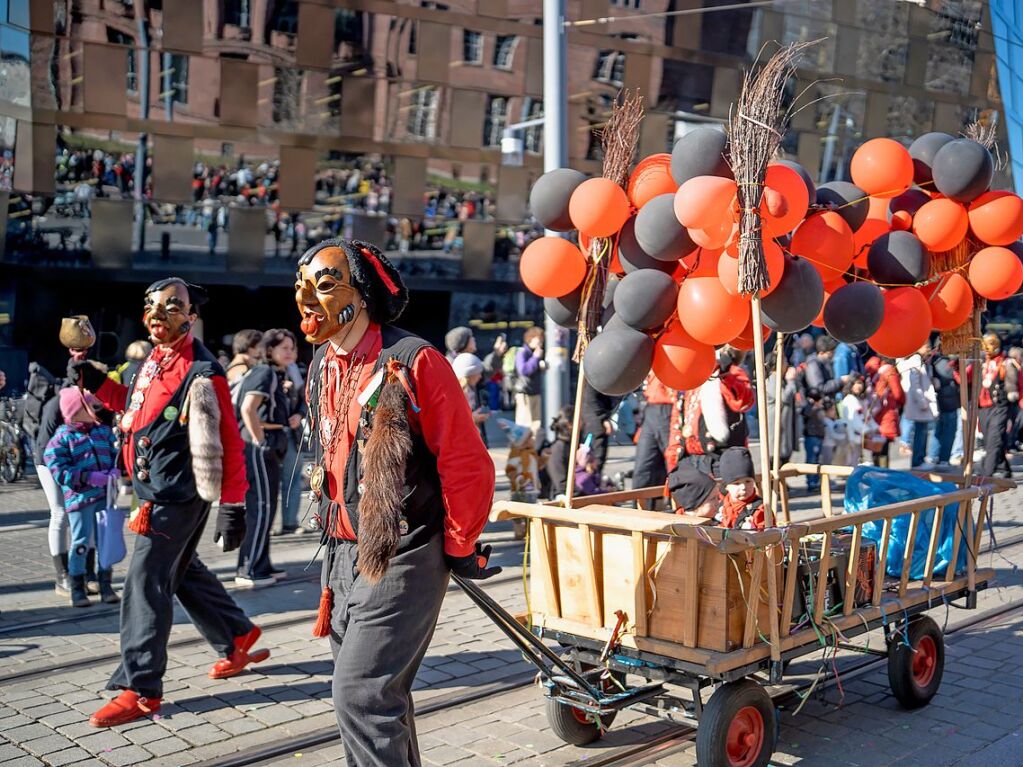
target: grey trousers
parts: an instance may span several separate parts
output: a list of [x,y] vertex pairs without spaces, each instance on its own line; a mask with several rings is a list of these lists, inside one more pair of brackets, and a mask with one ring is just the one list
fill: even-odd
[[50,509],[50,519],[48,533],[48,539],[51,556],[55,556],[68,553],[69,549],[68,535],[69,531],[69,521],[64,506],[62,491],[54,479],[49,469],[43,464],[36,464],[37,475]]
[[415,728],[411,687],[434,632],[450,573],[443,558],[443,536],[439,533],[423,546],[394,556],[384,577],[373,586],[358,577],[356,543],[342,541],[336,546],[328,579],[334,594],[330,640],[335,664],[333,678],[333,701],[349,767],[421,767]]
[[150,518],[152,533],[147,536],[138,536],[125,580],[120,617],[121,661],[107,685],[107,690],[130,689],[145,697],[162,698],[162,680],[167,664],[167,646],[173,621],[173,597],[177,598],[200,633],[223,658],[233,650],[234,638],[245,635],[254,625],[225,590],[223,585],[199,559],[195,552],[210,510],[210,504],[197,498],[188,504],[172,505],[154,504]]

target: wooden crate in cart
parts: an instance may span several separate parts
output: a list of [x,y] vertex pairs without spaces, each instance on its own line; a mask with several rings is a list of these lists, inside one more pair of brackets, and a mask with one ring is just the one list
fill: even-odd
[[[776,744],[775,710],[769,694],[751,675],[764,670],[775,684],[783,678],[783,662],[821,649],[821,640],[835,642],[883,626],[892,694],[907,708],[926,705],[940,686],[944,656],[942,630],[922,611],[958,599],[975,608],[977,591],[985,588],[994,571],[976,566],[992,495],[1014,486],[1009,482],[979,477],[966,487],[961,477],[928,475],[961,485],[956,491],[847,514],[832,515],[830,481],[850,473],[848,467],[784,466],[781,477],[820,472],[825,488],[821,514],[760,532],[727,530],[706,524],[706,520],[615,506],[660,494],[659,488],[574,499],[573,507],[505,502],[495,504],[491,519],[528,519],[527,614],[513,619],[473,584],[463,584],[471,596],[543,671],[551,727],[565,741],[579,745],[598,739],[620,709],[633,706],[667,718],[698,724],[697,759],[702,767],[767,765]],[[901,572],[886,573],[889,557],[897,561],[891,545],[893,521],[909,516]],[[936,570],[943,518],[956,514],[951,554]],[[879,540],[868,543],[862,532],[867,522],[884,530]],[[929,543],[922,566],[913,548],[919,532]],[[782,495],[778,519],[788,522],[787,498]],[[537,638],[556,641],[562,648],[557,654]],[[645,678],[639,686],[627,684],[626,675]],[[711,685],[716,688],[705,703],[701,691]]]

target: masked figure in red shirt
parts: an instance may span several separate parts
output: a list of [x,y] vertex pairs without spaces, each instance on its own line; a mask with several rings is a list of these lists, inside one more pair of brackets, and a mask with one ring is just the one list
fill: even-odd
[[310,483],[317,498],[326,544],[320,612],[314,635],[329,636],[334,659],[333,697],[348,764],[360,767],[417,767],[420,763],[413,720],[411,686],[431,640],[451,571],[465,578],[484,579],[501,570],[487,565],[491,547],[476,543],[489,513],[495,482],[494,469],[454,372],[443,354],[422,339],[393,326],[407,303],[407,291],[395,269],[375,247],[359,241],[334,239],[311,248],[300,258],[295,288],[302,330],[309,342],[319,345],[309,371],[309,409],[317,460]]
[[123,724],[159,711],[175,595],[203,636],[222,657],[209,670],[210,678],[227,678],[241,672],[249,663],[267,659],[269,651],[251,651],[260,633],[195,553],[213,501],[220,501],[214,538],[226,552],[239,547],[244,537],[246,479],[241,439],[223,370],[203,344],[189,333],[206,292],[177,277],[154,282],[146,291],[143,320],[155,347],[126,386],[107,378],[101,366],[87,360],[71,362],[68,378],[94,393],[106,407],[117,413],[123,465],[131,475],[140,510],[129,526],[138,536],[125,581],[121,614],[121,662],[106,687],[121,694],[90,717],[90,723],[98,728]]

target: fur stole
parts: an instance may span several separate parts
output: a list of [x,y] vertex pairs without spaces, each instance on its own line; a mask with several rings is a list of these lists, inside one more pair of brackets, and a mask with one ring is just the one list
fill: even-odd
[[395,374],[387,375],[376,405],[372,428],[362,456],[363,475],[366,479],[364,493],[359,502],[358,555],[359,573],[371,583],[379,581],[386,572],[390,558],[396,553],[400,539],[400,525],[405,498],[404,491],[407,461],[412,451],[412,441],[409,428],[406,392]]
[[223,475],[223,447],[220,436],[220,423],[221,415],[218,399],[211,379],[199,376],[195,378],[191,384],[187,395],[188,405],[187,414],[189,443],[197,492],[202,499],[208,502],[215,502],[220,498]]

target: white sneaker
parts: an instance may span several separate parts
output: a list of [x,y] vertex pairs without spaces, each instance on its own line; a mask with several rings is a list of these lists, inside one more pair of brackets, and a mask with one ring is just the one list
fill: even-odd
[[263,588],[274,585],[277,581],[273,576],[269,576],[256,578],[238,575],[234,578],[235,585],[255,589]]

